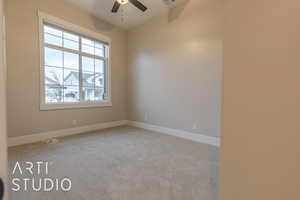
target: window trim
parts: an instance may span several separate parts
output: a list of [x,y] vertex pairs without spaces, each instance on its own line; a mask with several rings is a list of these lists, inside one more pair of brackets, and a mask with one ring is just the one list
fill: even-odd
[[[111,86],[111,44],[112,40],[108,37],[101,34],[71,23],[45,13],[38,10],[39,24],[39,31],[40,53],[40,110],[46,110],[69,109],[83,108],[98,107],[112,107]],[[98,101],[76,102],[65,102],[46,104],[45,101],[45,94],[44,71],[44,38],[43,27],[45,23],[58,27],[67,31],[73,32],[78,34],[81,36],[86,36],[87,38],[94,39],[100,42],[102,42],[109,46],[108,51],[108,56],[106,68],[106,81],[107,99],[103,101]]]

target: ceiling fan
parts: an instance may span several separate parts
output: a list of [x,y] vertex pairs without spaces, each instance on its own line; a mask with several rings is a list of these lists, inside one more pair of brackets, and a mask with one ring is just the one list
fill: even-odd
[[120,6],[126,4],[130,2],[131,3],[136,7],[142,11],[145,12],[147,9],[147,7],[143,5],[140,1],[136,0],[116,0],[111,11],[112,13],[116,13],[119,10]]

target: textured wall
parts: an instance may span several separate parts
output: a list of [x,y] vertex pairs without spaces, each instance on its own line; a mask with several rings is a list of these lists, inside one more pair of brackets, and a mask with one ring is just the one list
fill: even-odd
[[225,5],[224,72],[223,80],[222,125],[221,166],[221,200],[269,200],[300,199],[299,189],[300,185],[300,148],[299,144],[300,138],[300,105],[300,66],[300,25],[299,16],[300,1],[291,0],[287,1],[277,0],[226,0]]
[[[126,119],[127,117],[126,87],[127,79],[127,33],[112,26],[96,19],[89,14],[83,11],[69,3],[59,0],[6,0],[7,46],[8,82],[8,133],[10,137],[31,134],[53,130],[73,127],[72,120],[78,120],[78,126],[80,126],[103,122]],[[112,38],[112,55],[111,59],[112,63],[112,95],[113,107],[105,108],[75,109],[71,110],[43,111],[39,111],[39,49],[38,26],[38,18],[37,13],[38,9],[51,15],[58,17],[75,24],[80,25],[93,31],[100,32]]]
[[[151,20],[147,23],[129,31],[128,36],[129,58],[129,96],[129,118],[132,120],[145,122],[153,124],[172,128],[185,130],[211,136],[219,136],[220,107],[222,64],[222,13],[223,9],[222,0],[190,0],[178,7],[170,10],[162,15]],[[194,124],[197,126],[193,128]]]

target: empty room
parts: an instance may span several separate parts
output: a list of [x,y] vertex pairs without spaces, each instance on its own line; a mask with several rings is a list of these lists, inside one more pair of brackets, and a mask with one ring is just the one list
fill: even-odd
[[232,0],[0,0],[0,200],[270,200],[299,199],[300,176],[299,147],[300,86],[299,1],[255,0],[250,1]]
[[63,0],[6,0],[4,4],[6,32],[7,97],[8,166],[9,196],[13,199],[104,199],[124,199],[132,200],[149,199],[180,200],[199,199],[216,200],[218,195],[218,166],[222,61],[222,0],[162,1]]

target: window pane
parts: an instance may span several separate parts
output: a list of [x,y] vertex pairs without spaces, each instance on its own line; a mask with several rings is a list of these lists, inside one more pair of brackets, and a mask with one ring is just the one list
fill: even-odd
[[61,37],[62,37],[62,31],[46,25],[44,25],[44,32],[54,35]]
[[44,36],[45,43],[46,43],[58,46],[62,46],[62,38],[60,37],[55,36],[47,34],[46,32]]
[[92,46],[93,48],[95,46],[94,41],[84,38],[82,38],[82,43],[86,45]]
[[104,78],[103,74],[96,73],[95,76],[95,86],[98,87],[104,87]]
[[79,70],[79,55],[77,54],[66,52],[64,52],[64,67],[73,69],[78,70]]
[[63,70],[62,68],[50,67],[45,67],[45,84],[52,85],[61,86],[63,81]]
[[64,89],[64,102],[78,102],[80,100],[79,95],[79,86],[65,86]]
[[99,88],[95,89],[95,100],[103,100],[104,90],[103,88]]
[[104,61],[99,59],[95,59],[95,72],[98,73],[104,73],[104,69],[105,63]]
[[76,50],[78,51],[79,49],[79,44],[80,43],[76,42],[66,39],[64,39],[64,47],[69,49]]
[[95,48],[95,55],[105,57],[105,51],[106,50],[102,49]]
[[62,87],[54,86],[46,86],[45,89],[45,102],[48,103],[55,103],[62,102],[62,95],[63,91]]
[[95,90],[92,88],[83,88],[83,92],[84,96],[83,97],[85,101],[93,101],[95,99],[95,95],[93,94],[95,94]]
[[52,66],[62,67],[63,61],[63,55],[62,57],[63,53],[63,52],[59,50],[53,49],[46,47],[45,48],[45,65]]
[[64,39],[73,40],[71,41],[79,42],[79,36],[66,32],[64,32],[63,35]]
[[79,84],[79,72],[77,71],[66,69],[64,69],[64,85],[73,86],[78,86]]
[[90,87],[94,87],[95,79],[94,73],[88,72],[83,72],[83,77],[82,75],[83,79],[83,86]]
[[82,57],[82,70],[85,71],[94,72],[94,59],[92,58],[87,57],[83,56]]
[[82,52],[83,52],[94,55],[95,54],[94,49],[95,48],[88,45],[82,45]]
[[97,42],[95,42],[95,47],[100,49],[104,49],[105,47],[105,45],[101,43]]

